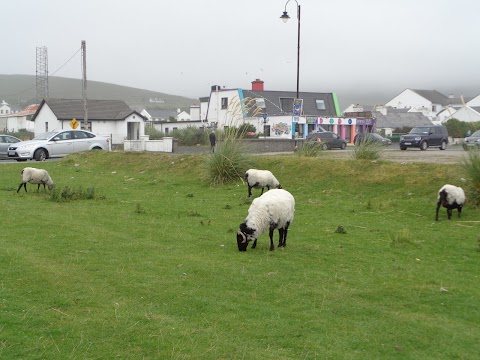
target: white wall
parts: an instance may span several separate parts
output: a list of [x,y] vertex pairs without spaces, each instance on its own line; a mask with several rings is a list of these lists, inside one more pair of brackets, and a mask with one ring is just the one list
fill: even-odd
[[457,111],[450,117],[448,118],[453,118],[466,122],[475,122],[480,121],[480,114],[474,110],[467,106],[463,107]]
[[[63,129],[62,124],[57,118],[48,105],[45,103],[42,107],[40,111],[35,119],[34,126],[34,135],[37,136],[47,131],[51,131]],[[47,127],[47,123],[48,125],[48,130]]]
[[480,106],[480,95],[477,96],[468,102],[467,101],[467,105],[472,107],[476,106]]
[[[227,126],[230,127],[239,127],[243,122],[243,116],[238,89],[219,89],[221,90],[211,92],[207,118],[209,124],[214,122],[217,123],[217,128],[222,129]],[[228,98],[228,104],[227,109],[222,109],[222,98]]]

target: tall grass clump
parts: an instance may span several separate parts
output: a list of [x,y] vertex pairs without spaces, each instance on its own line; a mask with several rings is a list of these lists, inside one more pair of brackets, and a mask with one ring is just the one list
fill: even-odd
[[382,153],[384,149],[383,146],[379,143],[374,142],[364,137],[361,141],[356,144],[355,145],[354,149],[351,154],[352,159],[357,160],[377,160],[381,158]]
[[469,203],[475,206],[480,206],[480,150],[476,149],[472,150],[468,151],[461,161],[461,165],[464,170],[466,174],[467,180],[466,188],[467,196]]
[[251,167],[251,161],[249,157],[245,152],[240,143],[236,141],[235,136],[228,136],[222,142],[218,143],[214,153],[208,156],[205,165],[205,169],[207,181],[212,185],[222,185],[233,181],[243,177],[244,172]]
[[301,147],[297,149],[296,154],[297,156],[306,157],[317,157],[322,152],[322,148],[318,144],[311,142],[305,142]]
[[91,187],[84,189],[81,187],[74,189],[67,186],[61,189],[54,188],[50,194],[50,200],[56,202],[67,202],[75,200],[90,200],[95,198],[95,188]]

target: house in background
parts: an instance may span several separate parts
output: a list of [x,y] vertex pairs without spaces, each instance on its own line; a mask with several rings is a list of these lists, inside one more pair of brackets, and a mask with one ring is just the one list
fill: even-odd
[[7,115],[0,115],[0,129],[4,129],[4,131],[11,132],[16,132],[22,129],[29,131],[34,131],[34,123],[32,119],[37,110],[39,106],[38,104],[32,104],[19,111],[15,112],[11,112]]
[[[442,113],[446,109],[460,109],[464,104],[464,99],[460,97],[455,97],[452,95],[447,96],[435,90],[404,89],[405,90],[386,103],[385,104],[386,107],[391,107],[397,109],[408,109],[409,112],[420,112],[432,121],[438,121],[437,115]],[[445,114],[441,117],[444,118]]]
[[202,128],[206,126],[206,124],[200,120],[200,106],[196,105],[192,105],[190,108],[190,114],[185,111],[181,111],[180,109],[175,110],[155,109],[145,109],[140,112],[146,119],[146,126],[150,126],[168,135],[175,130],[179,130],[191,127]]
[[[88,117],[88,121],[86,130],[92,131],[94,133],[111,136],[112,144],[123,144],[123,140],[139,140],[144,134],[144,125],[145,119],[143,115],[129,108],[127,104],[123,101],[115,100],[87,100]],[[44,132],[71,128],[70,123],[73,119],[77,120],[83,129],[84,111],[83,99],[44,99],[39,106],[36,112],[32,118],[34,122],[34,130],[35,136]]]
[[299,98],[303,100],[303,106],[298,116],[294,116],[293,111],[296,92],[288,91],[278,91],[264,90],[264,82],[257,78],[252,84],[251,91],[240,88],[232,88],[228,89],[217,86],[212,86],[208,103],[206,119],[208,126],[222,129],[230,127],[238,127],[245,123],[255,126],[257,133],[262,133],[265,137],[274,138],[304,138],[311,132],[323,129],[333,131],[349,141],[353,141],[357,127],[372,126],[373,119],[366,119],[344,118],[340,116],[338,100],[335,93],[299,92]]
[[413,128],[411,127],[426,125],[432,125],[432,121],[420,112],[410,112],[408,108],[398,109],[391,107],[382,105],[370,106],[362,106],[357,104],[349,106],[344,114],[345,116],[358,117],[366,116],[367,117],[373,117],[375,120],[375,128],[376,132],[381,132],[386,136],[392,136],[395,129],[399,128],[408,127]]

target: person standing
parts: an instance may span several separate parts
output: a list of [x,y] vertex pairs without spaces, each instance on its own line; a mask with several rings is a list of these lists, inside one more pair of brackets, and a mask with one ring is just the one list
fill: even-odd
[[212,130],[209,136],[211,147],[212,152],[214,152],[216,141],[216,136],[214,130]]

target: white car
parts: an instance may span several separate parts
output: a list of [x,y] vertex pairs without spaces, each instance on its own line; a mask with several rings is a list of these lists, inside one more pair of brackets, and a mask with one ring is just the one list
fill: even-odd
[[14,143],[20,142],[21,140],[13,136],[9,135],[0,134],[0,159],[6,159],[7,157],[7,151],[8,147],[12,145]]
[[109,136],[97,135],[85,130],[60,130],[62,131],[47,132],[40,135],[31,140],[18,142],[9,146],[7,154],[9,159],[14,159],[18,161],[23,161],[30,160],[43,161],[49,158],[63,157],[72,153],[89,150],[110,150],[110,141]]

